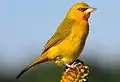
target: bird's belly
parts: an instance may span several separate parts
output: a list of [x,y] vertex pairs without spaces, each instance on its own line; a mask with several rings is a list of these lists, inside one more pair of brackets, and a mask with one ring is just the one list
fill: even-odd
[[62,42],[58,45],[58,49],[59,48],[61,52],[59,56],[60,56],[60,59],[66,63],[70,63],[76,60],[79,56],[82,51],[84,46],[84,42],[83,39],[79,38],[75,36],[73,37],[74,36],[70,36],[67,38]]

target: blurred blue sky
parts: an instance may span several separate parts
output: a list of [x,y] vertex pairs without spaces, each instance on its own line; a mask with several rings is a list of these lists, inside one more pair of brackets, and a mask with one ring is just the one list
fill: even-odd
[[[87,40],[86,46],[84,52],[85,53],[92,50],[96,50],[100,52],[101,54],[104,53],[105,55],[94,56],[107,61],[111,61],[114,59],[120,59],[119,52],[120,54],[120,31],[119,33],[120,27],[120,0],[111,1],[109,0],[51,0],[4,0],[0,0],[0,53],[2,53],[0,58],[0,62],[2,62],[6,63],[6,65],[10,62],[14,63],[12,64],[18,63],[25,59],[25,57],[33,57],[33,59],[37,57],[39,55],[32,55],[34,54],[38,54],[42,48],[44,44],[52,34],[53,34],[57,27],[63,19],[69,8],[75,3],[80,1],[84,1],[88,3],[90,6],[98,8],[97,9],[97,11],[93,13],[90,19],[90,33]],[[29,52],[30,54],[27,53]]]

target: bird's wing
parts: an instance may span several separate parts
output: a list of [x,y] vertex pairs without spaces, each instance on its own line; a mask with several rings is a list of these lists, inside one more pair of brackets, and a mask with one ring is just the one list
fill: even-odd
[[54,46],[60,43],[68,36],[69,36],[70,32],[71,34],[71,29],[74,22],[74,20],[68,19],[64,19],[63,21],[57,29],[53,36],[51,37],[45,45],[43,50],[42,54],[52,47],[53,46]]

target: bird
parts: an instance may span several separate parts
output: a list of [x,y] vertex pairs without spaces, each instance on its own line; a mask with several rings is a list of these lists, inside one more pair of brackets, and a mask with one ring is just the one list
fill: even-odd
[[47,42],[44,46],[44,47],[40,56],[34,60],[31,64],[27,66],[17,75],[16,79],[17,79],[27,71],[27,70],[36,65],[47,61],[53,61],[58,65],[63,63],[64,64],[69,67],[72,67],[68,64],[76,60],[80,55],[83,50],[84,47],[86,42],[87,37],[89,33],[89,20],[88,20],[92,12],[96,10],[96,8],[94,8],[88,5],[87,3],[83,2],[78,2],[74,4],[73,5],[68,11],[63,20],[58,27],[53,35]]

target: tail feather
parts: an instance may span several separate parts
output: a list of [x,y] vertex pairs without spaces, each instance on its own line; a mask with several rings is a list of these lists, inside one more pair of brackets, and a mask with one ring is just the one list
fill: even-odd
[[19,79],[21,76],[22,75],[29,69],[34,66],[40,63],[47,61],[47,57],[46,56],[42,56],[37,59],[31,64],[26,67],[17,75],[16,79]]

